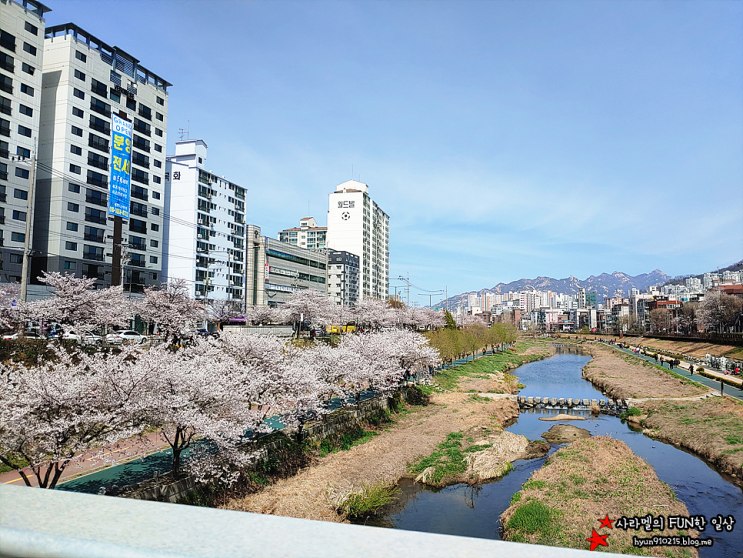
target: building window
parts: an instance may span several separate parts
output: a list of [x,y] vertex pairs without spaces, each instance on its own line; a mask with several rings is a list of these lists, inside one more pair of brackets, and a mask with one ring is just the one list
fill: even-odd
[[64,264],[64,269],[69,270],[76,270],[76,262],[70,261],[65,261]]
[[[0,96],[0,113],[6,114],[8,115],[12,115],[12,105],[11,100]],[[1,77],[5,79],[5,75]],[[9,81],[12,83],[12,80]],[[12,87],[9,88],[12,90]]]
[[14,198],[18,199],[27,200],[28,198],[28,192],[24,190],[18,189],[14,189]]
[[25,179],[29,179],[29,171],[25,169],[20,168],[16,168],[15,171],[15,176]]
[[28,43],[24,42],[23,46],[23,50],[33,56],[36,56],[37,51],[36,47],[33,46]]
[[121,103],[121,98],[119,93],[118,93],[112,89],[109,92],[109,96],[111,100],[117,103]]
[[25,84],[21,84],[20,87],[21,92],[22,92],[30,96],[34,96],[34,88]]
[[[0,75],[0,90],[4,91],[8,93],[12,93],[13,91],[12,83],[12,79],[4,75]],[[6,114],[11,114],[10,106],[10,102],[8,99],[7,104],[7,110],[2,110]]]
[[151,275],[151,279],[154,281],[156,281],[158,277],[157,273],[152,273]]
[[20,113],[30,117],[34,116],[33,115],[33,109],[25,105],[21,104],[19,104],[19,111]]
[[154,144],[154,151],[158,152],[162,152],[162,146],[158,145],[159,144]]
[[82,81],[85,81],[86,77],[85,73],[84,73],[79,70],[75,69],[74,72],[74,77]]
[[81,174],[81,166],[72,164],[69,165],[69,170],[71,173],[80,174]]
[[22,71],[30,75],[34,75],[35,68],[24,62],[22,64]]
[[159,216],[160,214],[160,209],[155,207],[152,207],[151,210],[152,215]]
[[149,262],[153,264],[157,264],[158,262],[158,257],[154,256],[150,256],[149,261]]
[[161,183],[161,178],[158,176],[153,175],[153,182],[159,184]]
[[80,186],[76,184],[70,183],[68,185],[68,191],[75,193],[80,193]]
[[86,62],[87,56],[79,51],[76,51],[75,55],[77,59],[83,61],[81,62]]
[[11,235],[11,240],[15,242],[25,242],[25,233],[12,232]]
[[76,155],[82,155],[82,151],[81,147],[75,146],[76,145],[71,145],[70,148],[70,152]]
[[156,100],[158,105],[164,106],[164,99],[159,97],[157,97]]
[[163,121],[164,118],[162,114],[158,112],[156,112],[156,119],[160,121]]
[[80,128],[73,125],[71,128],[71,133],[80,137],[84,136],[83,135],[83,130]]
[[140,103],[139,107],[139,111],[138,114],[143,117],[149,120],[151,120],[152,116],[150,108]]
[[156,248],[158,247],[159,243],[157,240],[150,240],[150,246]]
[[77,249],[77,243],[73,242],[67,241],[65,243],[65,249],[71,251],[76,251]]
[[163,131],[161,129],[157,129],[156,127],[155,131],[155,135],[161,137],[163,136]]
[[71,202],[68,202],[67,209],[72,212],[79,212],[79,205]]
[[30,137],[31,137],[32,133],[31,129],[25,126],[19,124],[18,129],[18,133],[23,136]]
[[73,88],[73,95],[78,98],[82,100],[86,99],[85,98],[85,93],[80,90],[76,88]]
[[161,199],[161,196],[159,192],[153,191],[152,194],[153,199]]
[[19,254],[11,254],[10,257],[10,263],[22,264],[23,260],[23,256]]
[[78,232],[78,224],[73,222],[67,222],[66,226],[66,230]]
[[22,146],[17,146],[17,155],[18,155],[25,158],[30,158],[30,150],[26,148],[20,147]]
[[72,114],[77,117],[83,118],[84,116],[84,111],[78,108],[73,106],[72,109]]
[[154,223],[151,223],[151,230],[156,232],[159,231],[159,225]]
[[26,219],[26,212],[19,211],[17,210],[13,210],[12,214],[12,218],[15,220],[24,221],[25,223]]
[[34,35],[38,35],[38,28],[30,23],[31,22],[25,22],[25,23],[24,27],[26,31]]
[[126,105],[126,107],[130,110],[136,110],[136,102],[132,99],[127,98]]
[[153,158],[153,163],[154,167],[159,168],[163,167],[162,166],[162,162],[158,160],[154,160]]

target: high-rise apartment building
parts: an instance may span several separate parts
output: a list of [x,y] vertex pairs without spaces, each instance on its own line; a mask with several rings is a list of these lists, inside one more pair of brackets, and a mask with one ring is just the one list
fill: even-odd
[[327,289],[328,295],[336,304],[344,306],[351,306],[355,305],[358,299],[359,285],[359,256],[345,251],[336,251],[332,249],[328,251],[328,268],[327,272],[328,278]]
[[389,216],[370,198],[368,185],[354,180],[350,180],[339,185],[329,196],[327,247],[339,251],[346,251],[359,256],[359,300],[368,297],[382,299],[387,298],[389,289]]
[[327,227],[319,227],[313,217],[307,217],[299,221],[301,226],[283,230],[279,232],[278,237],[280,241],[295,245],[309,249],[320,249],[325,248],[326,242]]
[[162,272],[168,279],[183,278],[191,287],[191,295],[197,298],[218,300],[233,300],[242,304],[245,285],[245,189],[205,168],[208,145],[201,139],[176,142],[175,154],[167,157],[165,177],[165,202],[170,218],[165,222],[164,249],[165,265]]
[[26,239],[26,224],[32,219],[30,201],[32,171],[31,167],[32,157],[37,157],[42,89],[42,71],[44,48],[45,13],[51,11],[46,6],[31,0],[20,2],[9,0],[0,0],[0,282],[20,282],[23,256]]
[[[169,83],[141,65],[138,59],[117,47],[111,46],[76,25],[70,23],[47,28],[45,33],[42,87],[38,93],[41,106],[37,184],[34,224],[32,280],[43,271],[58,271],[97,279],[100,287],[122,282],[126,291],[140,293],[145,286],[159,283],[162,278],[163,229],[165,216],[164,194],[165,156]],[[124,206],[116,222],[110,208],[110,179],[113,169],[128,179],[122,185],[131,195],[122,197]],[[112,134],[112,122],[116,117],[132,128],[131,140]],[[123,252],[120,270],[112,268],[114,253]],[[122,231],[115,230],[114,222],[122,224]]]

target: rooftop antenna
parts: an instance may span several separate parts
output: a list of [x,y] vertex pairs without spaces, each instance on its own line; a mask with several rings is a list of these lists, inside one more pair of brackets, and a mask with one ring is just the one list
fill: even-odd
[[180,135],[180,141],[183,141],[184,136],[186,133],[186,132],[183,128],[179,128],[178,134]]

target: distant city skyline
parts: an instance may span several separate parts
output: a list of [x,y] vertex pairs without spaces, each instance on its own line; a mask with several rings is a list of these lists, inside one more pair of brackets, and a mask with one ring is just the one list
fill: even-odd
[[311,215],[324,227],[330,193],[351,177],[367,184],[390,217],[390,279],[410,273],[411,281],[424,289],[466,292],[528,277],[585,277],[618,271],[634,275],[660,269],[670,276],[714,270],[740,260],[743,235],[743,58],[740,2],[669,3],[501,2],[460,3],[326,2],[210,2],[208,18],[203,17],[204,4],[193,1],[130,4],[137,12],[135,25],[116,26],[109,15],[121,3],[68,0],[51,2],[46,26],[73,22],[134,55],[147,55],[147,63],[170,82],[167,153],[172,154],[181,128],[215,148],[210,165],[247,189],[246,220],[272,236]]

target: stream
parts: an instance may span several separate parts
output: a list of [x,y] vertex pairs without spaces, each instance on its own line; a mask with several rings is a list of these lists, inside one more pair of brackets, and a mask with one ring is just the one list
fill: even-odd
[[[707,518],[708,525],[699,537],[715,539],[713,546],[698,549],[701,557],[708,558],[730,558],[743,556],[743,491],[700,459],[671,445],[654,440],[631,428],[616,417],[608,415],[591,416],[590,412],[530,409],[522,412],[516,422],[505,430],[523,435],[532,440],[540,440],[543,433],[559,422],[540,421],[539,417],[561,413],[585,416],[589,420],[563,422],[589,430],[594,435],[607,435],[622,441],[654,468],[659,478],[671,486],[692,515],[701,514]],[[546,456],[541,458],[515,461],[511,472],[498,481],[477,485],[458,484],[439,489],[424,486],[407,479],[400,480],[401,496],[387,507],[384,514],[364,521],[366,525],[500,540],[500,515],[508,508],[512,496],[546,460]],[[582,377],[582,367],[591,359],[571,349],[558,347],[558,353],[553,357],[521,366],[513,372],[525,386],[518,395],[601,399],[606,397]],[[732,532],[716,533],[708,521],[718,514],[735,516],[737,522]],[[552,445],[548,456],[561,446]]]

